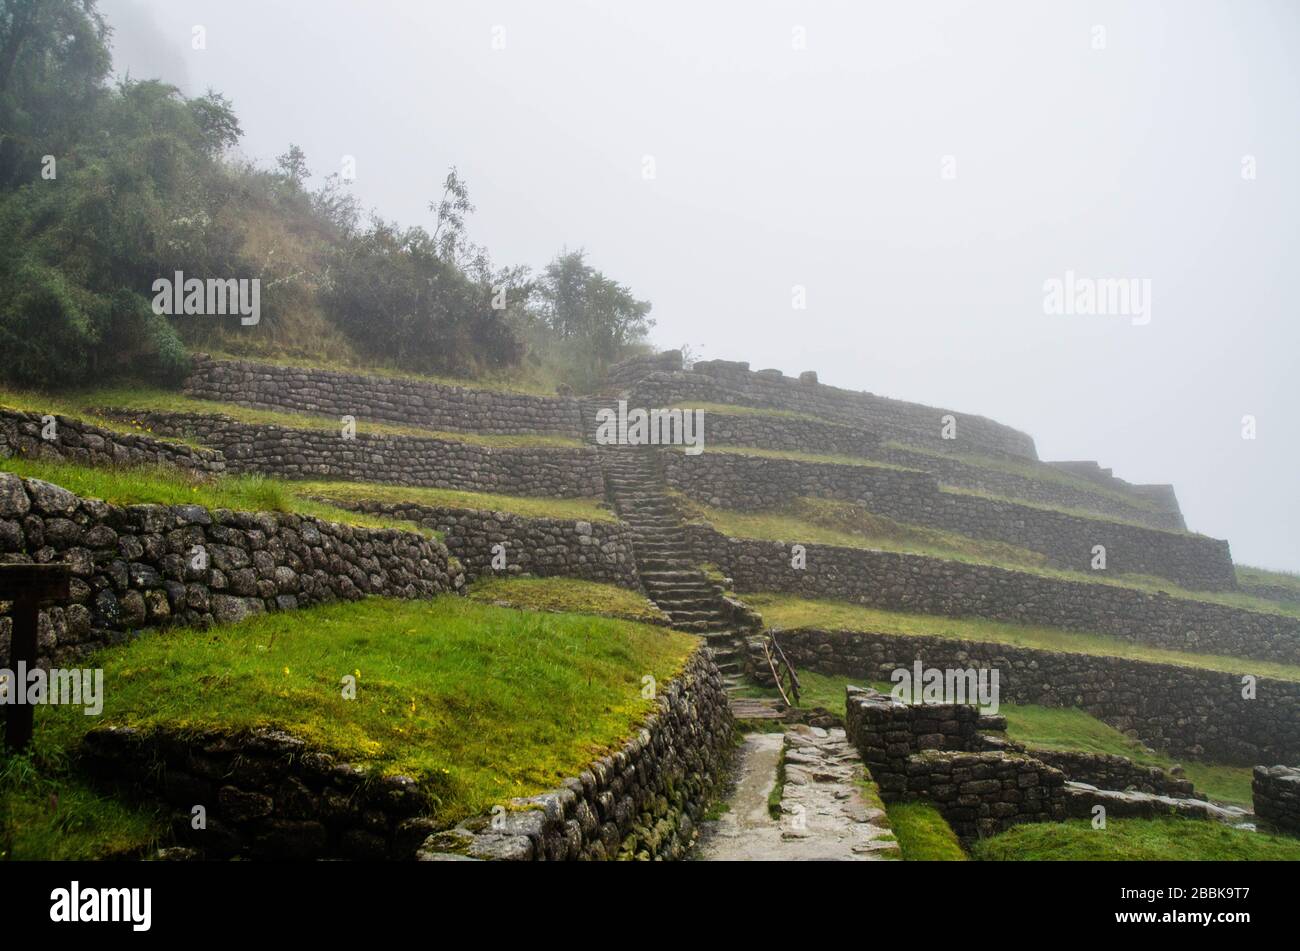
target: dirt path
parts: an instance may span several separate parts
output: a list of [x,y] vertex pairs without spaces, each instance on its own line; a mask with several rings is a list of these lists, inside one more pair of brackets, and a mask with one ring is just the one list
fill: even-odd
[[[898,857],[898,849],[882,810],[864,800],[862,787],[863,767],[842,730],[794,726],[785,733],[747,734],[739,756],[735,786],[728,801],[729,809],[717,822],[707,824],[696,858],[708,861],[748,860],[753,861],[812,860],[864,861]],[[768,800],[784,757],[785,775],[780,819],[771,818]]]

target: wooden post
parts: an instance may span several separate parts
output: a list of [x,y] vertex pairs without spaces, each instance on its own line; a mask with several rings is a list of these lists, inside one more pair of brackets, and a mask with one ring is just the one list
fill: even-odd
[[[70,567],[66,564],[13,564],[0,566],[0,601],[11,601],[12,632],[8,668],[16,679],[20,661],[25,663],[28,670],[36,663],[39,609],[42,603],[65,599],[69,596]],[[6,705],[5,722],[5,745],[14,750],[25,748],[33,733],[34,708],[29,704],[13,702],[24,685],[16,682],[9,684],[10,702]]]

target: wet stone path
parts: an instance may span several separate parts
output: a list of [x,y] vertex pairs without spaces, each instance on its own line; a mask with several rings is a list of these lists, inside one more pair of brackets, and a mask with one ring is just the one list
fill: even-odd
[[[788,861],[803,860],[866,861],[900,857],[883,810],[864,797],[864,768],[842,729],[824,729],[799,725],[780,733],[748,733],[739,754],[734,787],[728,800],[728,809],[718,820],[706,824],[695,858],[708,861],[755,860]],[[769,813],[769,799],[784,759],[785,778],[778,819]]]

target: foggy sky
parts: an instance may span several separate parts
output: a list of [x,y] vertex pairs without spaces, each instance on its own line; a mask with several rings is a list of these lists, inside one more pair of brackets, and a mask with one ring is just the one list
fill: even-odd
[[[1229,539],[1237,562],[1300,571],[1296,363],[1300,342],[1294,280],[1300,215],[1300,6],[1290,1],[834,3],[679,2],[631,3],[284,0],[101,0],[116,33],[116,65],[138,78],[163,77],[195,95],[212,86],[232,99],[246,133],[242,151],[268,164],[293,141],[322,175],[357,157],[356,195],[390,219],[424,225],[448,166],[457,165],[479,210],[469,222],[472,239],[489,246],[495,263],[543,266],[563,247],[587,249],[590,262],[654,303],[654,343],[794,373],[815,368],[824,382],[986,415],[1032,434],[1043,459],[1096,459],[1130,481],[1174,483],[1190,529]],[[1070,270],[1083,277],[1151,280],[1151,323],[1139,326],[1124,316],[1046,316],[1043,283]],[[1257,417],[1257,439],[1241,439],[1243,415]],[[792,310],[792,286],[806,287],[807,310]],[[207,49],[191,49],[192,26],[205,27]],[[1255,156],[1257,180],[1242,179],[1245,155]],[[955,179],[941,176],[945,155],[955,162]],[[1105,48],[1094,49],[1095,26],[1105,27]],[[654,157],[655,178],[643,178],[644,157]]]

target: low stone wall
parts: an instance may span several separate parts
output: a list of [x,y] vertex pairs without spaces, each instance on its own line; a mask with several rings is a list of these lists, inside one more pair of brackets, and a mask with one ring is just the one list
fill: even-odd
[[1017,823],[1064,819],[1064,773],[1028,755],[984,749],[980,716],[973,706],[957,704],[916,705],[896,704],[886,695],[850,687],[846,699],[846,728],[849,739],[862,756],[886,803],[918,797],[932,801],[960,838],[968,839],[995,834]]
[[[70,600],[41,612],[38,649],[42,663],[60,663],[125,639],[133,629],[177,623],[202,626],[237,621],[254,614],[370,595],[415,598],[459,590],[464,580],[442,543],[411,532],[353,527],[292,514],[213,511],[196,505],[137,505],[122,507],[80,497],[54,484],[0,472],[0,562],[68,562],[72,572]],[[11,619],[0,616],[0,657],[8,657]]]
[[888,681],[891,670],[913,667],[914,662],[941,669],[997,669],[1001,702],[1078,708],[1149,745],[1175,755],[1203,758],[1234,765],[1300,761],[1300,683],[1260,677],[1255,683],[1255,699],[1244,699],[1241,675],[1111,657],[1049,651],[958,639],[800,628],[780,632],[780,644],[796,668],[860,678],[865,682]]
[[352,439],[343,439],[340,431],[284,428],[279,426],[244,423],[220,414],[147,413],[135,415],[158,431],[185,435],[221,451],[231,472],[261,473],[291,479],[322,478],[548,497],[604,497],[604,484],[594,448],[490,447],[429,437],[373,435],[360,432]]
[[[750,371],[748,363],[716,360],[696,362],[690,370],[645,364],[615,367],[610,378],[629,391],[637,406],[669,406],[684,400],[772,408],[800,412],[847,424],[916,445],[933,446],[941,450],[996,451],[1027,458],[1037,458],[1032,437],[987,418],[820,384],[813,372],[792,379],[775,370]],[[956,418],[956,440],[942,440],[941,434],[946,414]]]
[[1252,789],[1255,815],[1268,821],[1279,830],[1300,836],[1300,768],[1278,765],[1272,767],[1256,766],[1253,772]]
[[732,720],[722,679],[708,651],[702,648],[694,653],[683,673],[661,687],[654,712],[637,735],[614,754],[603,757],[550,793],[511,801],[497,817],[484,816],[428,838],[418,857],[425,860],[460,858],[531,861],[683,858],[691,846],[702,814],[723,787],[732,750]]
[[1060,751],[1035,748],[1029,751],[1033,757],[1059,770],[1071,781],[1086,783],[1107,790],[1126,790],[1131,788],[1150,794],[1190,798],[1196,797],[1193,782],[1171,775],[1159,767],[1139,765],[1125,756],[1074,751]]
[[192,372],[185,384],[185,392],[194,397],[261,408],[377,420],[436,429],[499,435],[557,434],[581,439],[582,435],[578,401],[571,397],[532,396],[405,379],[241,361],[219,360],[203,355],[192,356]]
[[1184,528],[1181,510],[1173,484],[1134,484],[1115,476],[1110,468],[1102,468],[1096,461],[1051,461],[1044,464],[1078,477],[1082,477],[1105,487],[1131,496],[1156,509],[1168,518],[1177,520],[1176,528]]
[[1157,594],[1120,586],[1078,582],[989,566],[900,553],[822,545],[805,545],[806,569],[791,568],[791,546],[778,542],[728,538],[706,526],[693,525],[687,529],[696,562],[716,564],[741,592],[775,591],[816,599],[832,599],[892,610],[958,617],[969,616],[1113,635],[1132,641],[1170,649],[1300,663],[1300,618]]
[[697,501],[739,510],[778,509],[801,495],[837,499],[862,505],[871,512],[903,522],[1005,543],[1043,554],[1056,567],[1090,572],[1096,544],[1106,547],[1106,572],[1156,574],[1191,588],[1217,591],[1237,587],[1228,542],[1202,536],[1159,530],[1097,518],[1091,518],[985,497],[941,490],[931,473],[883,467],[821,463],[727,452],[706,452],[694,457],[678,451],[662,451],[668,485]]
[[867,430],[842,424],[790,417],[722,413],[705,411],[705,445],[730,445],[773,450],[839,454],[864,457],[877,455],[880,451],[880,438]]
[[163,465],[207,475],[219,474],[225,470],[225,462],[220,452],[157,439],[148,435],[117,433],[74,418],[54,414],[53,439],[42,438],[45,427],[42,414],[0,408],[0,459],[15,456],[44,460],[54,460],[90,466]]
[[[147,796],[160,798],[172,808],[171,829],[177,841],[197,859],[307,860],[329,858],[365,860],[410,858],[436,826],[426,815],[425,801],[415,779],[408,776],[373,777],[364,770],[308,747],[302,740],[280,731],[260,730],[235,734],[166,730],[145,734],[132,729],[107,727],[90,731],[81,746],[81,763],[92,776],[108,781],[138,785]],[[193,829],[195,806],[203,807],[205,828]]]
[[[331,503],[344,508],[410,521],[443,534],[443,540],[450,552],[462,563],[469,581],[500,575],[529,574],[539,576],[565,576],[616,584],[636,590],[639,585],[630,530],[624,523],[523,517],[516,514],[414,504],[328,499]],[[507,567],[501,571],[492,567],[493,547],[504,544]]]

